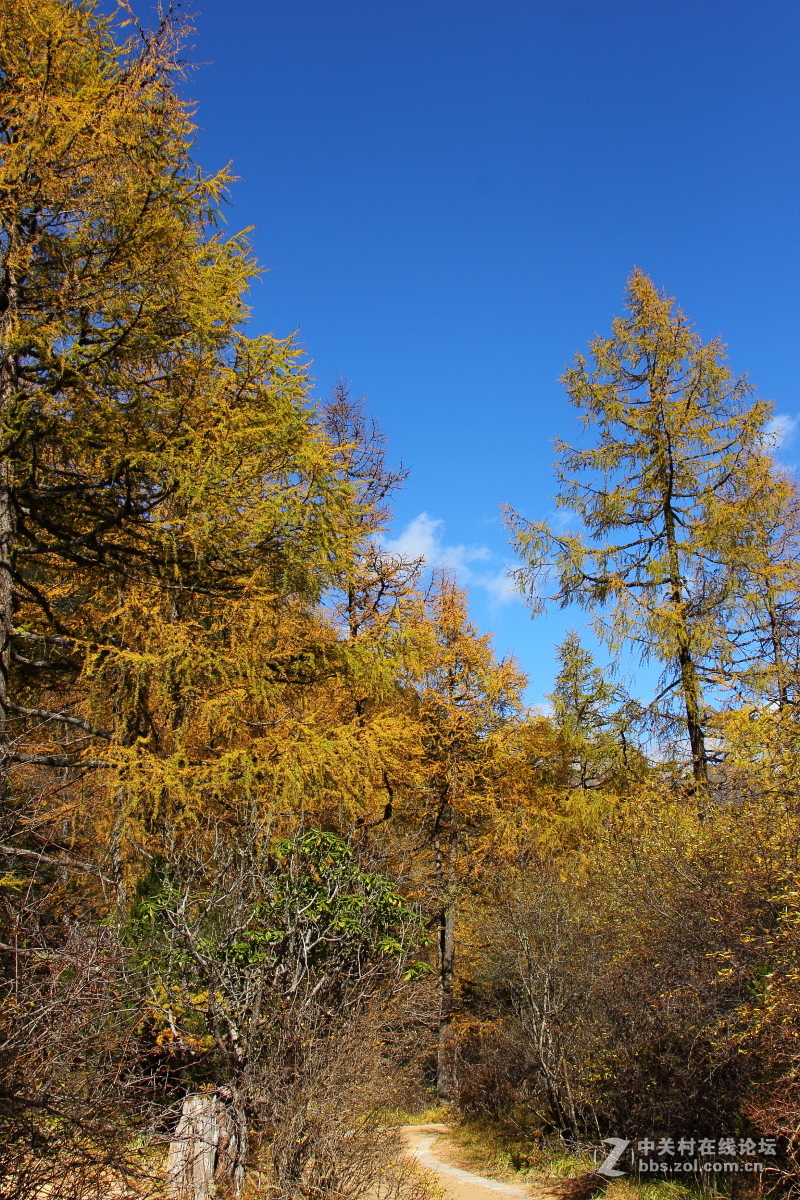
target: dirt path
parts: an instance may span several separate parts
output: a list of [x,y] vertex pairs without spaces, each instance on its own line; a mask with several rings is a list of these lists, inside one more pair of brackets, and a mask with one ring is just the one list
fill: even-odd
[[531,1182],[529,1187],[516,1186],[473,1173],[454,1166],[430,1152],[440,1136],[449,1132],[449,1126],[442,1124],[403,1126],[401,1132],[409,1153],[422,1166],[436,1173],[439,1182],[448,1200],[489,1200],[489,1193],[519,1197],[525,1200],[588,1200],[604,1187],[598,1176],[590,1175],[560,1180],[542,1178]]
[[410,1154],[415,1159],[424,1167],[436,1173],[440,1178],[441,1185],[446,1194],[454,1200],[488,1200],[487,1191],[529,1199],[531,1194],[526,1190],[455,1167],[434,1156],[429,1150],[441,1135],[449,1131],[448,1126],[439,1124],[403,1126],[402,1133]]

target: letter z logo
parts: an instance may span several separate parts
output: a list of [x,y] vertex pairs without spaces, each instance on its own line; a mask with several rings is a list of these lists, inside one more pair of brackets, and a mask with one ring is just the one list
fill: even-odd
[[624,1175],[624,1171],[614,1169],[615,1165],[625,1150],[630,1144],[630,1140],[615,1138],[605,1138],[604,1143],[613,1146],[612,1150],[602,1164],[596,1169],[596,1173],[609,1177],[618,1177]]

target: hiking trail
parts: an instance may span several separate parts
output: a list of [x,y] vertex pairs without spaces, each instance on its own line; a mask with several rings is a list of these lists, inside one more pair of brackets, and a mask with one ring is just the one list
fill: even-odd
[[[446,1124],[409,1125],[401,1127],[401,1133],[409,1155],[423,1167],[435,1173],[448,1200],[490,1200],[489,1192],[498,1200],[503,1196],[512,1196],[529,1200],[587,1200],[603,1189],[605,1183],[594,1174],[562,1179],[539,1178],[524,1186],[515,1185],[484,1176],[459,1168],[431,1153],[431,1149],[440,1137],[451,1130]],[[449,1153],[449,1147],[442,1146],[441,1152]]]

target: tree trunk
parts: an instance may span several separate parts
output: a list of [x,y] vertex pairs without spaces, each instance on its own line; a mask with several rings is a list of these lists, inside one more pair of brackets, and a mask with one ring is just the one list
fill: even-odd
[[[0,458],[0,756],[8,740],[8,710],[13,620],[13,571],[16,534],[16,515],[12,490],[13,478],[9,458]],[[11,329],[16,316],[19,288],[15,270],[10,265],[16,241],[23,239],[21,227],[16,225],[7,244],[3,272],[5,282],[0,292],[0,305],[2,309],[2,328],[3,352],[0,361],[0,415],[5,415],[18,382],[17,360],[7,352],[7,330]]]
[[15,529],[13,502],[10,485],[9,463],[0,461],[0,751],[7,740],[8,692],[11,661],[11,634],[13,626],[13,604],[12,563]]
[[216,1092],[190,1095],[185,1098],[178,1123],[169,1148],[167,1167],[168,1196],[173,1200],[204,1200],[219,1196],[240,1197],[244,1179],[244,1167],[247,1148],[247,1130],[243,1113],[231,1088],[221,1087]]
[[440,911],[438,933],[440,981],[440,1009],[437,1063],[437,1095],[443,1099],[453,1099],[455,1091],[455,1046],[452,1034],[454,963],[455,906],[451,901]]
[[779,618],[776,605],[771,587],[767,583],[766,594],[766,603],[776,679],[779,711],[783,711],[787,705],[788,697],[787,681],[782,637]]
[[700,785],[708,784],[708,765],[701,711],[701,694],[694,662],[689,647],[681,644],[678,657],[681,680],[681,687],[685,704],[686,722],[692,756],[693,772],[696,783]]
[[691,749],[693,773],[696,784],[704,787],[708,782],[708,765],[702,717],[702,696],[692,649],[692,637],[685,615],[684,581],[682,576],[676,528],[676,520],[672,506],[674,466],[668,451],[659,443],[658,452],[662,459],[662,500],[669,568],[670,597],[676,622],[679,622],[677,656],[681,691],[684,701],[686,724]]

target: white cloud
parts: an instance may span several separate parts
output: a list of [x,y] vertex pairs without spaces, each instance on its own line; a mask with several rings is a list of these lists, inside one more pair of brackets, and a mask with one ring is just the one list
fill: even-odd
[[423,512],[409,523],[397,538],[384,542],[383,547],[387,552],[413,558],[424,558],[427,564],[431,565],[436,561],[438,541],[437,531],[444,521],[431,518],[428,514]]
[[557,533],[572,533],[576,532],[581,528],[582,524],[580,517],[574,510],[564,507],[549,511],[546,518],[548,526]]
[[510,568],[504,567],[495,575],[482,578],[478,581],[487,591],[492,599],[498,603],[507,603],[521,598],[512,576]]
[[484,588],[495,602],[506,602],[517,597],[508,569],[504,567],[493,573],[487,574],[475,569],[474,563],[489,562],[493,557],[492,552],[486,546],[446,545],[442,536],[444,521],[423,512],[409,522],[397,537],[383,542],[383,549],[390,553],[412,558],[422,558],[428,568],[443,568],[454,572],[463,586]]
[[791,441],[800,421],[800,414],[793,416],[786,414],[776,414],[767,425],[766,430],[774,449],[778,449],[787,442]]

